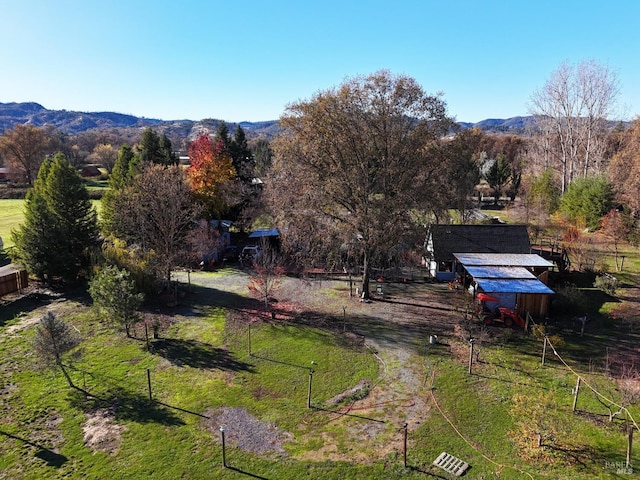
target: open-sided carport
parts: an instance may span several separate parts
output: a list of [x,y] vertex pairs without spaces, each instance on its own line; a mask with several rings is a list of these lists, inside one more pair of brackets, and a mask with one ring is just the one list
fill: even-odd
[[528,313],[535,317],[542,317],[548,315],[549,295],[556,293],[546,285],[549,268],[553,267],[552,263],[535,254],[499,254],[477,253],[454,253],[454,257],[466,276],[471,278],[475,289],[474,293],[483,292],[498,298],[499,302],[486,302],[489,308],[505,307],[513,310],[523,316]]

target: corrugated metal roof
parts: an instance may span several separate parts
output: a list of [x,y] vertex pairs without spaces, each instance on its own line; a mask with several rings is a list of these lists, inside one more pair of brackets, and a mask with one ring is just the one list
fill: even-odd
[[554,291],[537,279],[494,279],[478,278],[476,281],[483,291],[489,293],[511,293],[534,294],[554,294]]
[[274,236],[279,236],[279,231],[275,228],[271,229],[259,229],[253,232],[249,235],[249,238],[256,238]]
[[531,272],[523,267],[506,267],[482,266],[480,267],[466,267],[466,270],[474,279],[485,278],[514,279],[534,279],[537,277]]
[[551,268],[554,264],[535,254],[477,253],[453,253],[457,260],[467,268],[471,266],[489,266],[530,267],[546,267]]

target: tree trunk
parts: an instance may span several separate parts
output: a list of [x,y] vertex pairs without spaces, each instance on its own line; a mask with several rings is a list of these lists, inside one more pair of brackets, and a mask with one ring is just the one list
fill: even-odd
[[365,252],[363,258],[363,266],[362,289],[362,299],[366,300],[370,299],[369,284],[370,272],[370,268],[368,256],[368,252]]

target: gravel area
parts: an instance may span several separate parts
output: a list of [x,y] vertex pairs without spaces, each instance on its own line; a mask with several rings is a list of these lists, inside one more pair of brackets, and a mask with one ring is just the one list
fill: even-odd
[[208,417],[204,422],[206,428],[220,441],[221,437],[220,427],[224,427],[225,433],[225,441],[242,450],[262,454],[285,454],[283,443],[293,437],[289,434],[281,431],[272,424],[259,420],[243,408],[221,408],[213,410],[209,410],[204,414]]

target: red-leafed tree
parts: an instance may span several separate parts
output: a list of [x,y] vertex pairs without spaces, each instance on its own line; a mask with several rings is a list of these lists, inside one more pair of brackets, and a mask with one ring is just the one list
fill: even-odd
[[231,202],[230,197],[231,186],[236,177],[236,172],[233,165],[231,156],[221,140],[214,143],[207,134],[201,134],[189,146],[190,167],[188,173],[193,193],[206,207],[208,214],[213,218],[220,218],[225,212]]

